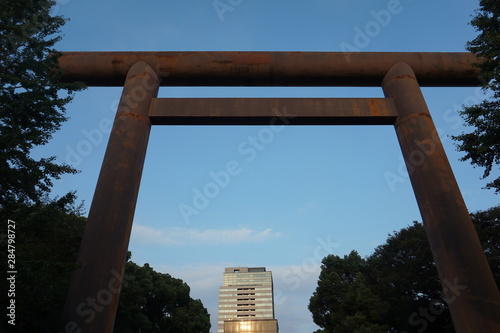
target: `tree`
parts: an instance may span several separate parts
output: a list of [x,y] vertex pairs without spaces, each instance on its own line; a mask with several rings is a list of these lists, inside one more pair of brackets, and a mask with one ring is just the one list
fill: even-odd
[[323,332],[334,333],[348,332],[365,333],[387,332],[387,326],[381,325],[382,314],[387,305],[383,300],[373,293],[367,285],[366,276],[366,262],[355,250],[350,253],[343,258],[333,255],[326,256],[322,262],[322,268],[318,282],[318,286],[310,300],[309,309],[312,313],[314,322],[319,326],[325,328]]
[[401,330],[411,332],[427,330],[431,332],[454,332],[448,307],[441,292],[442,288],[425,232],[422,223],[413,222],[413,224],[389,236],[385,243],[377,247],[374,252],[367,260],[372,287],[390,304],[383,320],[395,331]]
[[[483,178],[489,177],[494,166],[500,164],[500,46],[500,3],[496,0],[480,0],[480,7],[471,21],[471,25],[475,27],[479,34],[475,39],[467,43],[467,50],[475,54],[481,61],[475,64],[480,69],[483,82],[483,88],[493,93],[491,99],[487,99],[478,104],[466,107],[460,112],[467,125],[476,128],[470,133],[463,133],[452,138],[459,142],[457,146],[458,150],[464,152],[465,156],[460,159],[464,161],[469,160],[473,165],[485,168]],[[500,193],[500,176],[487,184],[486,188],[495,189],[496,194]]]
[[210,321],[210,316],[200,300],[195,300],[190,297],[190,288],[186,283],[167,274],[156,272],[147,264],[141,267],[131,261],[127,261],[125,269],[123,288],[121,292],[117,314],[115,322],[114,332],[123,333],[134,333],[138,332],[145,333],[208,333],[211,326]]
[[[76,266],[76,258],[86,219],[82,215],[81,209],[73,204],[75,195],[71,193],[61,198],[32,205],[19,205],[14,209],[0,209],[0,254],[3,258],[7,258],[7,223],[9,219],[13,221],[15,236],[13,245],[16,249],[11,253],[15,255],[12,268],[7,266],[7,260],[2,260],[2,266],[3,272],[15,270],[15,284],[13,289],[14,297],[8,296],[7,291],[12,289],[5,277],[0,280],[0,288],[3,292],[0,297],[2,306],[5,309],[13,298],[15,302],[15,328],[20,332],[38,332],[43,333],[56,332],[67,294],[71,275]],[[8,324],[7,320],[3,320],[0,326],[0,331],[9,332],[14,326]]]
[[491,269],[497,285],[500,289],[500,205],[484,211],[480,211],[470,214],[482,246]]
[[83,89],[82,83],[64,83],[60,81],[61,71],[58,65],[59,54],[53,47],[60,39],[59,30],[66,20],[59,16],[51,16],[50,11],[55,2],[48,0],[0,0],[0,207],[14,203],[39,203],[52,186],[52,179],[56,179],[66,173],[75,173],[76,170],[65,164],[58,164],[55,157],[36,159],[29,155],[34,147],[46,144],[54,132],[60,128],[62,122],[66,120],[65,107],[72,99],[74,92]]
[[[83,88],[82,83],[62,83],[58,60],[60,54],[52,47],[60,40],[59,29],[66,22],[61,16],[51,16],[50,9],[56,2],[47,0],[22,0],[16,1],[0,0],[0,225],[0,242],[3,259],[16,256],[10,267],[5,259],[2,266],[5,271],[16,269],[15,284],[6,285],[7,280],[3,278],[0,284],[2,291],[16,287],[11,293],[15,298],[3,292],[1,299],[4,306],[14,298],[16,302],[16,328],[20,331],[47,332],[56,331],[64,303],[71,273],[75,267],[76,256],[85,220],[76,206],[74,193],[69,193],[61,198],[52,199],[48,198],[53,179],[59,178],[62,174],[77,172],[72,167],[56,162],[54,157],[36,159],[31,155],[33,148],[46,144],[65,119],[65,106],[72,99],[74,92]],[[7,238],[8,225],[16,227],[10,235],[16,238]],[[7,321],[2,321],[2,331],[7,330]]]
[[[385,243],[377,247],[373,254],[364,259],[360,258],[355,251],[343,258],[331,255],[324,259],[316,290],[310,300],[309,308],[312,313],[314,322],[322,328],[322,333],[363,331],[361,327],[347,326],[353,321],[359,323],[375,332],[380,328],[387,332],[454,332],[451,316],[445,299],[424,228],[421,223],[413,222],[413,224],[390,235]],[[473,213],[471,217],[496,281],[500,286],[500,205],[484,211]]]

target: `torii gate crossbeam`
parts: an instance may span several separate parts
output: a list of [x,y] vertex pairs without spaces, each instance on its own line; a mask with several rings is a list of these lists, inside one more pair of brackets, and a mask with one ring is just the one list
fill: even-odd
[[379,87],[388,70],[397,62],[404,62],[410,65],[419,79],[420,86],[445,86],[449,87],[468,86],[478,86],[479,70],[471,65],[477,59],[469,53],[401,52],[365,52],[353,53],[329,52],[232,52],[65,52],[59,61],[64,73],[63,79],[70,81],[83,81],[89,86],[123,86],[129,69],[136,61],[144,61],[152,67],[161,79],[160,86],[316,86],[352,86]]
[[[77,261],[83,265],[73,275],[61,326],[64,332],[112,332],[134,212],[151,124],[203,124],[248,125],[281,123],[290,124],[390,124],[394,125],[407,166],[432,251],[457,332],[500,332],[500,296],[459,189],[420,89],[419,83],[429,86],[478,86],[478,69],[470,65],[476,59],[467,53],[352,53],[266,52],[185,52],[75,53],[68,52],[59,59],[65,81],[79,80],[95,86],[125,85],[123,91],[96,188]],[[386,98],[340,99],[291,98],[239,99],[156,99],[159,85],[210,86],[382,86]],[[286,114],[278,113],[286,108]]]

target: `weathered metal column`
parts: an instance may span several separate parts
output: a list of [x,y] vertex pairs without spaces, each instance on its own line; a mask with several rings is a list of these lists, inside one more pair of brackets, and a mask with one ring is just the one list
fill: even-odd
[[77,260],[81,267],[74,272],[63,315],[61,327],[64,332],[90,332],[95,333],[112,332],[117,308],[131,229],[151,125],[148,116],[151,100],[158,95],[159,79],[154,70],[145,62],[139,61],[130,68],[126,80],[103,162],[80,249]]
[[396,131],[423,220],[427,235],[441,281],[442,287],[452,315],[454,325],[457,332],[500,332],[500,295],[485,257],[446,155],[413,71],[407,63],[398,63],[391,68],[384,79],[382,86],[386,97],[393,98],[398,112],[398,118],[395,125]]

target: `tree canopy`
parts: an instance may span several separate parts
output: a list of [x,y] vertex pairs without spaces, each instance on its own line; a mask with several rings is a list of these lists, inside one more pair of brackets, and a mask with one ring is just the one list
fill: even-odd
[[[76,259],[86,219],[82,216],[80,208],[74,205],[74,195],[70,193],[64,197],[55,200],[47,201],[32,205],[19,205],[15,208],[9,209],[0,209],[0,254],[3,258],[7,258],[7,220],[13,221],[15,226],[15,253],[15,268],[17,272],[15,282],[15,297],[16,313],[15,328],[20,332],[56,332],[64,305],[72,272],[76,267]],[[3,320],[0,331],[9,332],[14,327]],[[4,277],[0,282],[0,290],[8,291],[7,281]],[[3,292],[0,297],[2,306],[7,306],[7,292]],[[7,260],[2,260],[2,268],[5,273],[10,270],[7,266]]]
[[121,333],[208,333],[211,327],[210,316],[200,300],[195,300],[190,297],[190,287],[180,279],[174,278],[168,274],[156,272],[147,264],[141,267],[129,260],[126,264],[123,286],[120,297],[115,323],[114,332]]
[[310,300],[309,309],[312,313],[314,322],[325,330],[320,332],[345,332],[368,333],[387,332],[388,326],[381,324],[382,315],[388,307],[388,303],[373,293],[367,283],[366,277],[368,272],[366,260],[360,257],[356,251],[352,251],[349,255],[342,257],[331,255],[325,257],[322,262],[322,267],[317,288]]
[[[15,279],[15,290],[1,295],[2,305],[7,305],[7,296],[16,302],[16,328],[21,332],[45,332],[56,331],[64,303],[71,273],[75,267],[76,255],[85,221],[78,206],[74,204],[76,198],[74,193],[69,193],[60,198],[48,199],[53,180],[65,173],[73,173],[77,171],[65,164],[58,164],[54,156],[36,159],[32,155],[33,148],[46,144],[54,133],[66,119],[65,108],[72,98],[73,93],[83,88],[82,83],[64,83],[60,81],[61,72],[58,66],[59,53],[53,47],[60,39],[60,27],[65,23],[65,19],[51,14],[51,9],[55,2],[46,0],[22,0],[16,1],[0,0],[0,221],[0,251],[4,258],[12,257],[12,266],[17,272]],[[6,278],[0,284],[2,290],[9,290]],[[2,331],[8,331],[7,321],[2,321]],[[16,227],[8,231],[16,231],[7,237],[7,226]],[[4,259],[2,267],[8,272],[7,261]]]
[[[475,64],[480,70],[484,89],[492,93],[491,97],[478,104],[464,107],[460,112],[467,125],[474,128],[472,132],[465,133],[452,137],[457,143],[458,150],[465,153],[461,160],[465,161],[469,160],[475,166],[484,167],[483,179],[489,177],[494,167],[500,165],[500,46],[500,3],[496,0],[480,0],[480,7],[475,13],[470,23],[479,33],[475,39],[467,43],[467,50],[476,55],[480,60]],[[486,188],[494,189],[496,194],[500,193],[500,176],[486,184]]]
[[[364,332],[454,332],[450,313],[445,299],[424,228],[421,223],[413,222],[413,224],[390,235],[385,243],[377,247],[372,255],[362,258],[354,251],[342,258],[335,255],[329,255],[323,259],[317,288],[310,300],[309,307],[315,323],[323,329],[316,333]],[[500,205],[489,209],[470,214],[496,281],[500,286],[500,210]]]
[[12,203],[27,203],[40,202],[50,190],[53,180],[66,173],[76,173],[75,169],[65,164],[58,164],[55,156],[36,159],[29,154],[34,147],[46,144],[53,134],[66,119],[65,106],[71,101],[74,92],[83,88],[82,83],[64,83],[60,81],[61,73],[58,64],[59,53],[53,47],[60,39],[60,27],[65,23],[65,19],[59,16],[52,16],[50,12],[55,2],[47,0],[22,0],[16,1],[0,0],[0,206]]

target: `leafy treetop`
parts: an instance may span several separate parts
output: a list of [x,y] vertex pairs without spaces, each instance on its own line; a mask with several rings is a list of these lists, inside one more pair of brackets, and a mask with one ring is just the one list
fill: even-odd
[[[474,65],[480,68],[484,89],[493,93],[491,98],[486,99],[479,104],[464,107],[460,113],[468,126],[476,128],[470,133],[463,133],[452,138],[457,142],[457,149],[465,153],[461,160],[463,161],[470,160],[471,164],[485,168],[483,178],[489,177],[494,166],[500,164],[500,2],[496,0],[480,0],[480,6],[470,24],[480,33],[475,39],[467,43],[466,48],[482,60]],[[486,188],[495,189],[496,194],[500,193],[500,176],[486,184]]]
[[58,164],[55,157],[36,159],[29,155],[34,147],[46,144],[54,132],[58,130],[66,119],[65,107],[71,100],[75,92],[83,88],[82,83],[64,83],[60,81],[61,73],[58,64],[60,54],[53,47],[60,39],[59,30],[66,20],[59,16],[52,16],[50,12],[54,2],[46,0],[20,0],[16,1],[0,0],[0,207],[10,203],[27,203],[40,202],[42,197],[48,193],[52,184],[52,179],[56,179],[65,173],[75,173],[76,170],[65,164]]

